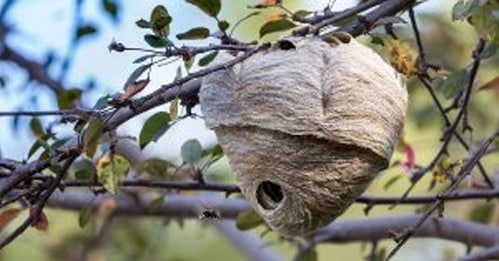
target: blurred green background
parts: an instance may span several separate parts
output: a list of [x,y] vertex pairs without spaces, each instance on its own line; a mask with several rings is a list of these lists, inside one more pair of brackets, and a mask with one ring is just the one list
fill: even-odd
[[[85,1],[82,19],[97,26],[98,32],[73,50],[68,39],[73,29],[73,1],[18,1],[7,15],[6,21],[17,29],[8,35],[6,41],[28,56],[42,61],[50,51],[56,56],[71,55],[73,60],[63,83],[73,86],[95,85],[83,94],[85,104],[93,104],[101,95],[118,92],[134,66],[131,62],[141,54],[125,53],[108,53],[106,46],[113,38],[130,46],[146,46],[142,39],[143,32],[134,25],[134,21],[147,16],[156,4],[165,4],[173,17],[171,31],[178,33],[200,24],[213,28],[217,25],[193,7],[181,1],[119,1],[118,19],[109,19],[98,1]],[[0,260],[81,260],[81,251],[86,251],[90,260],[247,260],[230,242],[213,228],[196,220],[166,221],[159,218],[114,218],[100,241],[94,224],[81,230],[78,225],[78,213],[52,209],[47,213],[50,224],[47,233],[30,229],[12,244],[0,252]],[[426,1],[416,8],[417,17],[428,60],[451,72],[463,68],[470,63],[471,54],[479,36],[467,22],[451,22],[451,8],[456,1]],[[412,78],[408,81],[409,109],[404,138],[416,151],[416,164],[424,165],[430,161],[438,150],[442,123],[441,117],[426,91],[416,79]],[[6,84],[0,91],[0,110],[29,109],[55,109],[56,105],[53,95],[34,83],[25,86],[26,75],[19,69],[0,61],[0,76],[7,79]],[[174,160],[178,158],[180,144],[190,138],[198,138],[205,147],[215,143],[213,134],[204,128],[202,120],[188,119],[172,129],[161,141],[146,149],[146,154]],[[469,119],[474,127],[473,134],[464,136],[467,141],[478,141],[499,127],[499,96],[492,91],[475,91],[472,97]],[[412,239],[393,260],[450,260],[465,251],[464,245],[436,239]],[[11,119],[0,118],[0,148],[4,157],[23,158],[34,138],[24,139],[28,134],[26,123],[21,121],[15,128]],[[380,174],[365,195],[400,196],[409,185],[409,175],[400,167],[394,167]],[[362,260],[370,252],[370,245],[365,243],[327,244],[318,246],[319,260]],[[499,225],[499,212],[496,201],[468,201],[446,204],[446,215],[467,219],[483,205],[491,213],[483,222]],[[399,206],[390,210],[385,206],[374,207],[366,217],[362,205],[354,204],[340,219],[373,217],[412,213],[425,206]],[[252,11],[245,6],[259,2],[223,0],[222,17],[232,23]],[[236,36],[244,41],[258,39],[258,30],[266,20],[264,14],[245,21],[236,31]],[[482,62],[476,86],[479,86],[497,76],[499,71],[499,57],[496,55]],[[292,243],[282,241],[272,232],[263,237],[262,242],[276,248],[289,261],[296,249]],[[310,1],[284,0],[285,6],[292,10],[321,10],[330,1]],[[235,181],[224,158],[210,169],[209,176],[213,179],[230,182]],[[154,87],[169,81],[175,76],[175,65],[156,68],[152,75]],[[430,192],[428,188],[432,177],[430,173],[416,187],[412,195],[436,194],[450,181],[439,182]],[[120,133],[137,136],[144,119],[154,112],[150,112],[126,124],[120,129]],[[416,48],[410,24],[396,24],[395,31],[400,38],[409,41],[414,51]],[[489,172],[499,177],[499,159],[492,155],[484,158],[483,162]],[[456,143],[450,144],[453,159],[465,156],[466,152]],[[384,47],[370,43],[370,37],[362,35],[361,40],[386,57]],[[341,10],[356,3],[356,1],[338,1],[333,6],[333,10]],[[453,99],[445,99],[441,89],[436,88],[438,95],[445,105],[450,105]],[[403,160],[404,154],[398,150],[392,161]],[[393,247],[394,243],[387,241],[381,243],[380,249]],[[273,34],[263,40],[275,40],[279,35]],[[260,228],[246,233],[262,233],[264,229]],[[54,75],[58,68],[53,66],[48,69]],[[2,234],[15,228],[15,221]],[[396,179],[392,186],[387,187],[387,182]],[[210,41],[202,41],[189,44],[205,44]],[[401,18],[410,21],[405,13]],[[269,10],[266,14],[276,12]]]

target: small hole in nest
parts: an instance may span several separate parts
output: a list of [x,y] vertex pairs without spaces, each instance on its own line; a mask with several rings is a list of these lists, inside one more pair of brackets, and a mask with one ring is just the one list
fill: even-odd
[[270,210],[275,209],[282,200],[283,200],[284,196],[281,188],[278,184],[268,181],[263,181],[258,187],[256,193],[257,200],[260,205],[265,209]]
[[285,50],[296,49],[296,47],[291,41],[287,40],[280,40],[278,43],[278,48],[282,50]]

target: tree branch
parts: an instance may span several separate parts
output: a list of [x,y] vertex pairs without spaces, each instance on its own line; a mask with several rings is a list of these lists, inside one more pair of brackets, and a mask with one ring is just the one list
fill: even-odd
[[377,21],[384,17],[393,16],[412,5],[416,0],[388,0],[381,4],[378,8],[359,19],[347,25],[336,30],[335,31],[349,32],[352,36],[357,36],[365,33],[370,30],[372,25]]
[[30,60],[24,56],[17,52],[4,42],[3,44],[3,48],[0,48],[0,60],[10,61],[16,64],[20,67],[26,70],[29,78],[47,86],[51,90],[56,93],[64,90],[64,86],[61,82],[54,79],[49,75],[45,67],[41,64],[35,61]]
[[498,259],[499,257],[499,245],[495,245],[495,246],[481,250],[463,257],[456,260],[461,261],[478,261],[483,260],[483,261],[487,260]]
[[[216,209],[220,214],[222,219],[235,219],[240,212],[250,208],[249,202],[242,199],[230,199],[214,195],[191,196],[169,195],[167,200],[152,213],[147,207],[149,202],[121,194],[116,196],[117,207],[114,213],[118,215],[175,217],[182,218],[197,218],[203,209]],[[330,242],[340,243],[344,242],[389,239],[390,235],[389,231],[399,231],[408,227],[421,218],[421,215],[407,215],[405,216],[393,216],[377,218],[350,220],[337,220],[328,226],[319,230],[309,238],[315,243]],[[499,243],[499,228],[489,226],[468,221],[463,221],[450,218],[434,218],[431,222],[427,222],[420,227],[414,236],[419,237],[432,237],[446,239],[479,246],[491,246]],[[55,192],[47,202],[49,207],[77,210],[90,204],[96,209],[109,195],[95,195],[90,192],[83,192],[69,191],[67,192]]]
[[[484,199],[499,198],[499,190],[471,190],[469,191],[460,191],[447,195],[421,196],[415,196],[402,199],[398,197],[383,197],[363,195],[357,198],[355,202],[372,206],[373,205],[391,205],[396,203],[401,204],[425,204],[432,203],[439,200],[449,201],[453,201],[477,199]],[[209,182],[202,183],[195,181],[168,181],[142,180],[126,180],[120,183],[120,187],[125,188],[141,187],[144,188],[169,189],[180,190],[193,190],[223,192],[227,194],[237,193],[241,192],[239,188],[236,184],[229,184]],[[61,188],[74,187],[103,187],[100,183],[94,181],[84,180],[68,180],[61,183]]]
[[[312,239],[314,243],[328,242],[343,243],[353,241],[359,241],[389,239],[390,235],[389,231],[399,231],[409,227],[420,219],[422,215],[406,215],[404,216],[390,216],[378,218],[374,218],[353,220],[339,220],[334,222],[330,225],[318,231],[313,235]],[[429,237],[445,239],[464,243],[465,244],[483,246],[491,246],[497,244],[499,239],[499,228],[477,223],[449,218],[437,218],[435,217],[420,227],[414,235],[416,237]]]
[[[479,159],[484,155],[488,148],[491,144],[499,135],[499,130],[493,133],[481,146],[477,152],[470,155],[466,163],[460,170],[456,175],[453,181],[449,187],[445,191],[442,195],[445,196],[449,195],[455,191],[461,182],[466,176],[470,174],[475,165],[477,164]],[[434,212],[441,208],[442,204],[444,203],[444,199],[440,199],[435,202],[432,205],[421,217],[420,219],[411,226],[403,230],[404,232],[399,234],[395,238],[397,245],[389,254],[387,260],[394,256],[401,247],[406,243],[409,238],[415,234],[418,230],[430,217]]]

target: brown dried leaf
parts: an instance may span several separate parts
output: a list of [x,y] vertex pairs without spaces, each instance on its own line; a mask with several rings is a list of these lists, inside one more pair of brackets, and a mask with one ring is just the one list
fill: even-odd
[[108,218],[114,211],[117,207],[118,206],[117,201],[113,198],[108,198],[104,200],[103,200],[99,206],[98,209],[96,217],[96,225],[97,231],[100,231],[105,222]]
[[280,4],[281,4],[282,0],[266,0],[264,1],[266,5],[273,6]]
[[98,217],[103,217],[107,216],[114,211],[117,207],[118,206],[116,200],[113,198],[108,198],[104,200],[103,200],[98,209]]
[[37,219],[32,224],[32,226],[36,228],[39,231],[46,232],[48,229],[49,223],[46,214],[42,211]]
[[117,103],[120,104],[128,100],[140,92],[147,86],[150,81],[149,77],[147,79],[136,81],[130,85],[126,86],[125,92],[119,95],[119,96],[116,100]]
[[248,7],[253,8],[259,9],[264,8],[271,7],[280,5],[282,2],[282,0],[266,0],[262,1],[258,4],[250,6]]
[[279,13],[272,13],[267,15],[266,18],[267,21],[276,21],[281,20],[287,17],[287,14],[282,12],[277,12]]
[[499,93],[499,75],[497,76],[491,80],[487,82],[479,87],[478,86],[478,91],[494,91],[494,90]]
[[0,231],[4,229],[10,222],[18,216],[21,211],[21,210],[16,208],[12,208],[6,210],[1,213],[0,214]]

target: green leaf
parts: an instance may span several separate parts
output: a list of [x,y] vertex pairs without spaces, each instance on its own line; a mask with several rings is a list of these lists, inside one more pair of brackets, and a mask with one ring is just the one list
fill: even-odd
[[82,159],[72,164],[72,169],[74,172],[75,178],[79,180],[90,180],[96,173],[96,167],[95,167],[93,162],[87,159]]
[[452,11],[452,19],[453,21],[458,20],[463,20],[467,18],[480,8],[480,0],[460,0],[453,6]]
[[464,68],[460,70],[453,73],[441,84],[439,88],[443,90],[444,96],[448,99],[456,96],[464,87],[467,83],[467,72]]
[[204,56],[199,60],[198,65],[201,67],[203,67],[207,65],[213,61],[216,57],[218,55],[218,51],[214,51]]
[[76,38],[77,40],[83,38],[83,37],[92,35],[96,33],[97,33],[97,29],[94,26],[90,25],[84,25],[79,27],[78,27],[76,31]]
[[[67,139],[56,139],[53,143],[49,145],[47,142],[43,142],[42,138],[38,140],[41,141],[41,146],[45,149],[40,156],[39,159],[47,159],[50,153],[59,148],[66,143],[69,139],[70,138],[65,138]],[[49,169],[53,171],[53,172],[57,172],[60,166],[54,163],[55,165],[50,166]]]
[[100,97],[96,102],[92,108],[92,109],[96,110],[100,110],[106,108],[108,106],[109,106],[108,100],[110,97],[109,95],[105,95],[107,96]]
[[387,190],[389,188],[398,181],[401,177],[401,175],[397,175],[391,178],[384,184],[383,189],[383,190]]
[[84,133],[83,137],[84,153],[88,158],[93,158],[97,149],[97,146],[101,136],[102,136],[104,129],[105,125],[104,124],[100,119],[96,118],[92,118],[88,124],[88,126]]
[[38,150],[39,148],[43,147],[47,149],[49,146],[47,142],[50,136],[46,134],[37,139],[33,144],[30,149],[28,153],[27,159],[31,158]]
[[283,20],[271,21],[270,21],[266,23],[261,27],[259,32],[260,38],[270,33],[279,32],[285,31],[293,28],[297,26],[296,24],[286,19],[281,19]]
[[313,13],[313,12],[305,10],[299,10],[295,12],[292,17],[295,19],[303,19],[307,16]]
[[301,261],[317,261],[318,259],[317,253],[315,249],[313,248],[305,252],[300,254],[297,259],[294,260]]
[[151,67],[151,64],[146,64],[138,67],[131,73],[124,85],[124,89],[125,89],[132,84],[137,81],[140,76],[147,70]]
[[70,109],[74,108],[77,102],[81,97],[82,93],[82,89],[72,88],[74,89],[70,89],[58,91],[57,96],[57,100],[59,109]]
[[154,199],[148,204],[147,209],[148,212],[153,213],[158,212],[163,204],[165,200],[165,196],[164,195],[160,195],[160,196]]
[[216,17],[220,11],[221,7],[221,3],[220,0],[186,0],[186,2],[196,6],[197,7],[203,11],[203,12],[212,17]]
[[186,32],[182,33],[176,35],[177,39],[182,40],[189,40],[204,39],[208,37],[210,33],[209,29],[208,29],[204,27],[197,27],[191,29]]
[[479,205],[474,208],[473,209],[469,215],[469,220],[476,222],[482,223],[486,223],[490,222],[494,212],[495,205],[490,203],[485,203],[480,205]]
[[161,5],[157,5],[153,10],[150,17],[150,22],[151,28],[155,35],[158,36],[163,37],[167,37],[169,34],[169,24],[171,23],[172,19],[172,18],[169,14],[165,6]]
[[150,29],[151,27],[151,26],[150,22],[146,20],[141,18],[142,19],[137,20],[135,23],[139,28],[146,29]]
[[146,121],[143,126],[139,136],[139,143],[141,148],[143,148],[152,141],[156,141],[167,131],[170,126],[169,122],[171,119],[169,114],[165,112],[157,112],[149,118]]
[[203,157],[210,155],[212,159],[213,158],[224,155],[223,154],[223,151],[220,145],[218,144],[213,147],[208,149],[203,150],[202,157]]
[[115,155],[111,156],[106,155],[100,159],[98,163],[96,168],[98,180],[109,193],[114,194],[118,191],[119,185],[125,178],[129,168],[129,162],[123,157],[119,155]]
[[79,217],[78,219],[79,223],[79,227],[83,229],[88,223],[91,219],[93,215],[93,208],[91,204],[85,205],[87,206],[82,207],[79,213]]
[[480,56],[481,59],[486,59],[491,57],[495,55],[497,52],[499,48],[499,45],[494,43],[489,43],[484,49],[481,53]]
[[371,35],[371,43],[377,45],[384,46],[384,43],[383,38],[382,38],[378,36]]
[[115,1],[111,0],[103,0],[102,3],[104,9],[109,16],[115,21],[119,20],[118,19],[118,11],[119,7],[118,5]]
[[254,16],[258,15],[262,12],[256,11],[254,11],[243,17],[237,21],[235,22],[235,26],[232,28],[231,33],[234,32],[235,29],[243,22]]
[[162,48],[167,46],[168,45],[168,41],[166,39],[150,34],[146,34],[145,36],[144,34],[144,39],[147,43],[149,45],[154,48]]
[[29,125],[30,125],[31,132],[37,137],[42,137],[46,134],[41,122],[39,118],[37,117],[33,117],[31,120]]
[[202,147],[198,140],[194,139],[190,139],[185,142],[181,147],[181,154],[182,158],[185,163],[194,163],[200,159],[201,159],[202,155]]
[[385,261],[386,259],[387,253],[387,249],[384,247],[380,249],[375,253],[374,261]]
[[497,45],[499,45],[499,2],[495,2],[489,1],[484,5],[480,7],[478,11],[474,12],[472,16],[468,20],[473,26],[478,33],[488,41],[495,43]]
[[252,229],[264,223],[263,219],[257,214],[255,210],[251,209],[246,210],[239,213],[236,219],[236,227],[240,230],[247,230]]
[[218,144],[211,149],[211,153],[212,157],[216,157],[224,154],[222,147]]
[[224,20],[220,21],[218,23],[218,28],[223,32],[224,32],[229,28],[230,24],[228,21]]
[[148,159],[140,162],[134,166],[134,168],[137,173],[141,173],[145,172],[155,177],[165,177],[168,173],[168,168],[174,165],[169,162],[158,158],[151,158],[153,159]]

